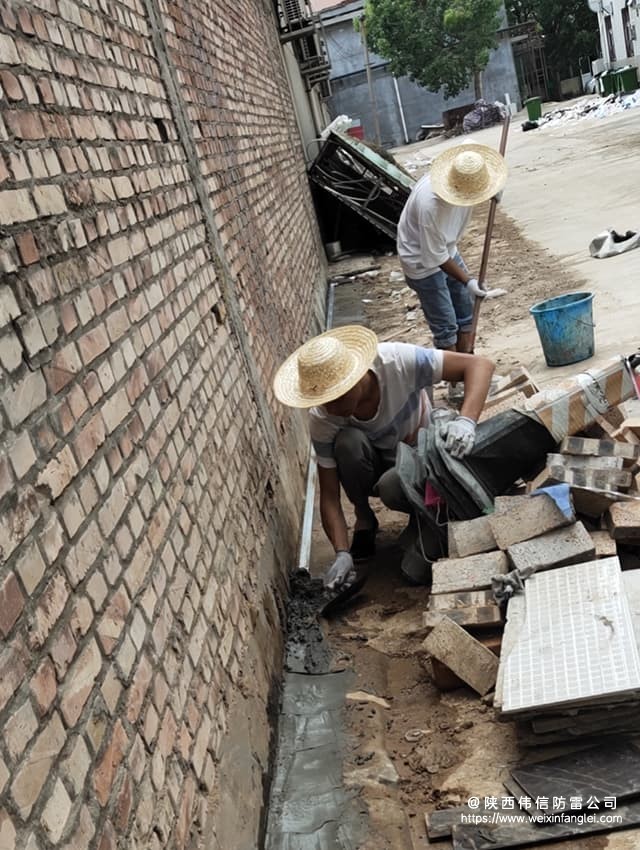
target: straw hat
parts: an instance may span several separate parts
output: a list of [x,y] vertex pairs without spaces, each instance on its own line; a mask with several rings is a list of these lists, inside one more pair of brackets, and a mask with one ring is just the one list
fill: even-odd
[[503,188],[506,182],[508,170],[504,159],[500,153],[492,148],[481,144],[469,143],[447,149],[435,158],[430,167],[431,185],[434,193],[447,202],[459,206],[472,206],[488,200]]
[[288,357],[276,374],[273,385],[276,397],[285,405],[296,408],[308,408],[325,404],[338,398],[352,388],[366,373],[377,354],[377,338],[375,333],[367,328],[357,325],[349,325],[332,329],[309,340]]

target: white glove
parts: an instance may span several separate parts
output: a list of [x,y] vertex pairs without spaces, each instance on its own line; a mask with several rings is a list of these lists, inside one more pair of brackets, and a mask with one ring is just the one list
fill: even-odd
[[469,454],[472,450],[475,442],[476,422],[468,417],[458,416],[453,420],[444,424],[442,429],[441,434],[445,441],[445,448],[454,458],[462,458]]
[[339,550],[334,561],[325,574],[323,582],[325,587],[329,589],[335,589],[344,586],[349,587],[355,577],[355,571],[353,559],[350,553],[345,550]]
[[506,294],[506,290],[497,288],[495,289],[488,289],[482,288],[476,279],[472,278],[465,284],[470,294],[478,298],[489,298],[489,299],[501,296]]

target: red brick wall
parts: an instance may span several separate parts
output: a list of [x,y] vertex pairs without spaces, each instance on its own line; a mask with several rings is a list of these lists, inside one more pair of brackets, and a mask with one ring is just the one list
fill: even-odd
[[[265,711],[277,670],[282,576],[293,560],[305,441],[272,397],[270,382],[277,364],[312,328],[322,271],[302,155],[284,76],[271,4],[257,0],[160,3],[156,0],[39,0],[0,5],[0,414],[0,843],[2,849],[195,847],[207,817],[215,841],[220,762],[234,712],[249,704],[266,739]],[[250,786],[259,789],[269,741],[247,741]],[[255,833],[257,816],[245,828]]]

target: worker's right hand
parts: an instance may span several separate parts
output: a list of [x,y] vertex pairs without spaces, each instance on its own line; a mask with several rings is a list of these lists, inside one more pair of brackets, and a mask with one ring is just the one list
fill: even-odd
[[490,289],[486,288],[486,282],[482,287],[474,277],[465,284],[469,293],[475,297],[480,298],[487,298],[492,299],[506,294],[506,290],[498,288],[494,289]]
[[345,550],[341,550],[336,553],[336,558],[325,574],[323,581],[324,585],[327,589],[337,589],[343,587],[349,587],[353,582],[356,576],[353,559],[350,553]]

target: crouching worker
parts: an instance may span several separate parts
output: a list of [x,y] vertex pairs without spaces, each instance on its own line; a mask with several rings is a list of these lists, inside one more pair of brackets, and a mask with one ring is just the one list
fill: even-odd
[[[402,343],[378,343],[375,333],[363,326],[351,325],[336,328],[311,339],[294,352],[280,367],[274,381],[274,393],[286,406],[309,409],[311,438],[317,457],[322,525],[335,551],[335,559],[326,572],[324,585],[334,589],[350,583],[355,575],[354,562],[374,556],[378,522],[368,500],[373,495],[379,497],[388,508],[405,512],[409,510],[399,488],[394,468],[397,446],[401,441],[414,446],[419,428],[429,427],[432,405],[432,386],[442,380],[464,383],[464,397],[459,415],[446,424],[445,447],[454,457],[464,457],[473,449],[476,425],[487,396],[494,367],[492,362],[484,357]],[[355,525],[351,546],[340,498],[341,485],[354,507]]]

